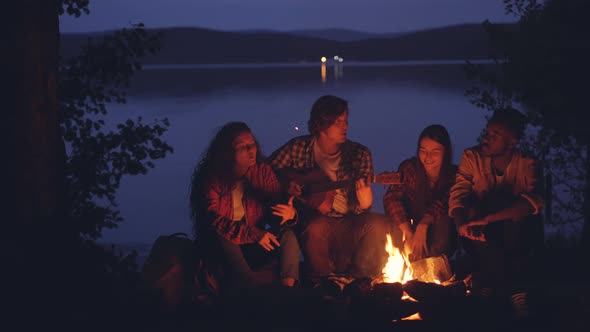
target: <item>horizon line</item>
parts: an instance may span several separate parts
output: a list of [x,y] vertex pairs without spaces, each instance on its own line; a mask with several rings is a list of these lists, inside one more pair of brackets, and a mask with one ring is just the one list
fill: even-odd
[[[375,32],[363,30],[359,30],[352,28],[339,27],[323,28],[310,28],[288,29],[258,28],[249,28],[229,30],[225,29],[219,29],[200,26],[192,26],[182,25],[168,26],[150,27],[144,24],[144,28],[148,30],[165,29],[198,29],[214,31],[239,33],[251,31],[271,32],[280,33],[287,33],[311,31],[346,30],[350,32],[354,32],[379,35],[388,34],[410,33],[458,26],[467,25],[480,25],[484,23],[484,21],[480,22],[472,22],[456,23],[444,25],[427,27],[409,30],[402,30],[386,32]],[[72,32],[60,31],[60,34],[91,34],[107,32],[133,28],[132,27],[130,22],[130,26],[100,30],[92,30]],[[491,23],[504,24],[517,23],[516,22],[493,22]]]

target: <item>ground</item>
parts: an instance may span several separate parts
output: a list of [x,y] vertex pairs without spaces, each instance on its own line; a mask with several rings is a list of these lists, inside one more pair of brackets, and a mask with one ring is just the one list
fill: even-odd
[[[581,250],[575,249],[552,249],[543,253],[537,280],[531,282],[530,301],[531,316],[526,321],[513,321],[509,301],[499,298],[481,299],[474,296],[427,296],[417,303],[409,301],[395,301],[365,297],[361,294],[356,296],[327,296],[325,292],[303,288],[292,289],[275,286],[267,286],[223,298],[218,301],[195,304],[172,314],[173,325],[180,329],[229,330],[258,329],[283,331],[336,330],[386,330],[409,331],[471,330],[541,330],[586,331],[590,315],[590,284],[585,276]],[[422,317],[421,321],[408,321],[400,319],[419,311]]]

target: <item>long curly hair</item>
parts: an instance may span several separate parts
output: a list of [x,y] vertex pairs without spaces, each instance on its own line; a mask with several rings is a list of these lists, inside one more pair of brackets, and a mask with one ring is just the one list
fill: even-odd
[[[190,204],[191,218],[193,222],[195,235],[197,232],[197,221],[202,214],[206,212],[206,192],[208,187],[213,183],[218,183],[229,192],[237,180],[233,172],[236,165],[235,152],[233,144],[236,138],[243,133],[252,133],[251,129],[243,122],[228,122],[219,129],[202,155],[192,174],[190,189]],[[255,140],[257,149],[257,162],[261,162],[263,158],[260,150],[258,141]]]

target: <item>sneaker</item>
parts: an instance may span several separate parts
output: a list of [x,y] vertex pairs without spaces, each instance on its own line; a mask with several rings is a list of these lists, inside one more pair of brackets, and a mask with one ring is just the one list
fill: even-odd
[[477,287],[479,288],[474,288],[472,289],[470,294],[475,297],[477,298],[484,299],[491,299],[494,293],[492,288],[488,287]]
[[493,289],[489,287],[483,287],[478,290],[477,295],[483,298],[490,298],[493,294]]
[[516,293],[511,295],[512,310],[513,316],[516,320],[522,320],[529,317],[528,294],[523,292],[521,293]]
[[466,293],[476,298],[485,299],[490,299],[494,295],[494,291],[492,287],[487,287],[487,284],[483,284],[479,279],[481,278],[477,275],[470,274],[462,280],[466,287]]
[[314,288],[315,289],[321,292],[323,296],[333,297],[337,297],[342,294],[342,287],[336,282],[332,279],[328,278],[322,278],[319,284],[315,285]]

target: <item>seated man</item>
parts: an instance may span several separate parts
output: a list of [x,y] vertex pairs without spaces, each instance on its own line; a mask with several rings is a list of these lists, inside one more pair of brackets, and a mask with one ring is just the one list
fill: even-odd
[[[345,274],[354,278],[379,276],[387,260],[387,254],[385,250],[386,234],[389,230],[385,216],[368,212],[372,205],[373,195],[371,187],[373,172],[372,157],[370,152],[365,146],[347,139],[349,109],[347,101],[335,96],[326,95],[319,98],[312,106],[308,127],[311,134],[294,138],[274,152],[270,158],[270,164],[288,187],[287,192],[298,197],[298,201],[308,208],[298,210],[300,214],[301,232],[301,244],[307,271],[308,281],[315,283],[332,273]],[[340,182],[343,186],[325,194],[305,195],[307,185],[312,183],[321,184],[316,180],[323,177],[326,183]]]
[[488,122],[486,132],[481,145],[464,151],[459,166],[455,184],[450,188],[449,213],[454,219],[459,235],[464,238],[464,245],[468,255],[479,267],[474,274],[474,281],[479,287],[473,291],[487,296],[493,292],[510,295],[513,303],[514,313],[518,317],[528,315],[527,296],[527,283],[531,282],[530,255],[542,232],[542,221],[537,217],[543,206],[540,171],[536,160],[526,156],[516,147],[523,134],[526,125],[524,115],[512,108],[495,112]]

